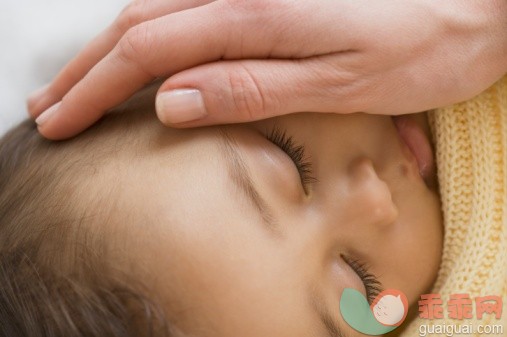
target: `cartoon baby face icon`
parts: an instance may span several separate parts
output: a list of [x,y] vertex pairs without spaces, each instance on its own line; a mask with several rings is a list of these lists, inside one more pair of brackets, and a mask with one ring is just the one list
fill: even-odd
[[340,308],[343,319],[354,329],[366,335],[381,335],[389,332],[395,329],[402,324],[406,317],[408,310],[408,301],[405,295],[400,290],[392,289],[388,289],[381,292],[370,305],[362,293],[353,288],[345,288],[340,299]]
[[405,295],[400,291],[393,289],[389,289],[379,294],[373,302],[371,306],[371,310],[373,313],[376,320],[380,323],[386,326],[398,326],[403,322],[407,313],[408,303]]

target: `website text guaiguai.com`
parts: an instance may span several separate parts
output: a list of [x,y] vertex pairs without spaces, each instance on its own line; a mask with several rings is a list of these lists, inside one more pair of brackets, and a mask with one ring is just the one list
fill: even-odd
[[484,335],[490,335],[505,336],[504,331],[504,326],[495,324],[489,325],[471,325],[473,324],[457,325],[436,324],[432,325],[419,325],[419,336],[424,337],[434,335],[440,336],[444,335],[449,337],[463,335],[477,335],[475,334]]

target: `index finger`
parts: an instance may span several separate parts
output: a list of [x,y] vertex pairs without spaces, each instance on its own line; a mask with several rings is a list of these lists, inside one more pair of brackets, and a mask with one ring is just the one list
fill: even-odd
[[123,102],[141,88],[158,77],[165,77],[187,68],[221,58],[228,38],[223,32],[229,31],[225,10],[219,1],[202,6],[174,13],[139,25],[129,30],[110,53],[98,63],[63,97],[62,101],[45,111],[37,120],[40,132],[49,139],[63,139],[71,137],[87,128],[104,115],[107,110]]
[[[48,139],[64,139],[75,135],[94,123],[109,109],[123,102],[142,87],[157,77],[166,77],[201,64],[222,59],[231,59],[302,58],[337,51],[349,50],[352,42],[357,40],[353,34],[329,34],[328,26],[322,26],[321,18],[329,15],[329,9],[320,6],[318,15],[309,16],[307,24],[299,25],[297,20],[307,13],[313,2],[272,1],[268,0],[219,0],[203,6],[171,14],[136,26],[128,31],[112,51],[103,59],[62,99],[61,104],[52,107],[38,117],[39,131]],[[301,48],[301,42],[320,41],[309,48]],[[340,20],[347,18],[346,11],[335,10]],[[337,32],[348,26],[342,25],[336,28]]]

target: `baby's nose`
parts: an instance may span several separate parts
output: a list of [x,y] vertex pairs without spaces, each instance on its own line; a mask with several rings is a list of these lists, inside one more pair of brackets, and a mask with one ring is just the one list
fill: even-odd
[[348,186],[348,204],[353,217],[360,223],[366,226],[384,227],[394,223],[398,216],[398,209],[393,201],[390,189],[386,182],[379,178],[375,169],[373,162],[369,158],[361,157],[351,162],[348,168],[349,183]]

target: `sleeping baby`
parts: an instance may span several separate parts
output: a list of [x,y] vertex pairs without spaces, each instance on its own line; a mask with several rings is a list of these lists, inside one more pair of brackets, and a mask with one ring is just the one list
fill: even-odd
[[[396,117],[361,114],[346,115],[301,113],[251,123],[180,130],[163,127],[155,116],[151,89],[105,116],[101,122],[76,138],[59,143],[42,139],[32,121],[25,121],[5,135],[0,146],[0,336],[153,336],[252,337],[361,336],[340,313],[340,300],[347,288],[359,292],[370,305],[385,289],[399,289],[412,309],[403,325],[392,333],[415,337],[422,324],[438,323],[422,318],[417,309],[422,294],[439,293],[445,301],[450,293],[505,296],[507,250],[505,217],[507,114],[507,79],[472,101],[439,111]],[[485,314],[481,324],[495,321],[495,316]],[[438,322],[450,324],[446,315]],[[495,324],[506,324],[502,318]]]

